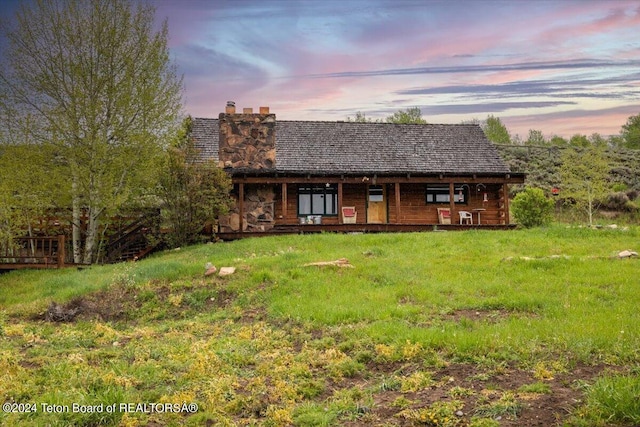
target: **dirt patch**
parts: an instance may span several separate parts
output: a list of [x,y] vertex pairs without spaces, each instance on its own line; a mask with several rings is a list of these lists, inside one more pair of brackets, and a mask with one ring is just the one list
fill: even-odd
[[41,368],[42,365],[38,363],[32,361],[24,360],[25,359],[18,361],[19,366],[26,369],[37,369]]
[[37,316],[37,320],[45,320],[51,322],[70,322],[81,320],[98,319],[104,321],[115,321],[123,319],[135,301],[135,293],[134,289],[121,286],[115,286],[110,289],[89,294],[74,298],[65,304],[61,304],[54,302],[50,304],[45,313]]
[[476,322],[495,323],[514,317],[533,317],[537,316],[533,313],[500,309],[483,310],[481,309],[461,309],[441,316],[441,319],[446,321],[459,322],[464,320],[468,320]]
[[[408,408],[419,410],[427,408],[437,402],[461,401],[463,406],[458,415],[460,426],[468,425],[472,417],[479,416],[496,419],[501,427],[561,426],[567,419],[571,411],[581,403],[584,397],[582,389],[577,385],[581,382],[591,382],[611,366],[578,366],[568,372],[556,376],[552,379],[542,381],[534,376],[533,372],[510,366],[488,369],[472,364],[452,364],[443,368],[427,370],[432,374],[433,385],[415,392],[403,392],[399,389],[387,390],[383,387],[373,394],[374,403],[369,413],[361,419],[344,423],[349,426],[367,426],[388,425],[407,426],[416,425],[414,421],[398,416],[401,411]],[[481,413],[483,408],[497,407],[504,395],[512,396],[517,405],[516,414],[507,413],[490,416]],[[386,372],[390,375],[399,373],[408,374],[413,368],[407,365],[400,367],[396,364],[372,364],[369,368],[369,373],[376,375]],[[531,392],[527,387],[533,384],[543,384],[539,388],[545,392]],[[404,402],[404,406],[400,406],[400,402]],[[340,388],[346,385],[341,383]]]
[[[170,286],[162,284],[149,288],[136,288],[124,286],[113,286],[108,289],[77,297],[64,304],[52,302],[44,313],[38,314],[33,320],[44,320],[50,322],[72,322],[80,320],[97,320],[106,322],[125,321],[137,318],[142,307],[151,300],[154,307],[167,313],[183,317],[189,310],[196,311],[203,311],[227,307],[238,297],[235,293],[214,284],[199,286],[172,292]],[[180,294],[182,302],[172,301],[171,296]]]

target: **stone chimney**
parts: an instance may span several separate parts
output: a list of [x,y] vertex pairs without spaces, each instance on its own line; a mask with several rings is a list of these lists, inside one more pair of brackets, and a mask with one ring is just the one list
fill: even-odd
[[239,169],[273,169],[275,165],[275,114],[269,114],[269,107],[260,107],[260,113],[253,113],[253,108],[244,108],[242,113],[236,113],[235,103],[229,100],[224,113],[219,114],[219,159],[221,167]]

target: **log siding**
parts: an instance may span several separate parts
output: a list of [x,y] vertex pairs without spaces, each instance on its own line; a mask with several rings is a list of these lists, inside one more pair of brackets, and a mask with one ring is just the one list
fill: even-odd
[[[275,115],[236,114],[230,110],[217,119],[195,119],[192,136],[204,159],[217,161],[233,179],[237,203],[229,218],[219,218],[226,233],[271,233],[306,230],[351,231],[360,229],[374,231],[403,231],[439,225],[438,208],[449,208],[452,222],[447,228],[459,226],[459,211],[471,211],[474,226],[509,226],[508,185],[524,183],[525,175],[511,172],[478,125],[403,125],[375,123],[275,121]],[[332,205],[330,214],[309,218],[299,205],[299,189],[328,186],[335,190],[330,197],[337,199],[337,216]],[[427,199],[427,185],[436,185],[444,189],[448,197],[439,196],[439,203]],[[355,220],[343,221],[342,207],[354,207],[357,213]],[[462,185],[466,196],[464,203],[454,203],[454,193]],[[233,126],[251,128],[251,132],[229,132]],[[247,152],[256,153],[261,151],[270,155],[248,157],[241,154]],[[383,191],[370,192],[371,185]],[[377,200],[369,202],[370,194],[374,194]],[[379,201],[381,192],[384,196],[383,204]]]

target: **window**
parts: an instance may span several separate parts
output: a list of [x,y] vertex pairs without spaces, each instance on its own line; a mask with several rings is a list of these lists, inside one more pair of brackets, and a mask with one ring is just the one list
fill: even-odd
[[375,185],[371,185],[370,187],[369,185],[369,202],[383,202],[384,200],[384,190],[382,186]]
[[311,215],[323,215],[328,216],[333,215],[337,215],[337,185],[327,185],[300,186],[298,189],[298,216]]
[[[449,185],[427,185],[426,190],[426,204],[441,203],[450,203]],[[454,203],[459,204],[466,204],[469,196],[469,187],[466,185],[454,185]]]

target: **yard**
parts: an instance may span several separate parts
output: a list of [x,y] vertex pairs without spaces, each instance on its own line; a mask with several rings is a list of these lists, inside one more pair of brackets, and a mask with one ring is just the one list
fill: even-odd
[[[638,250],[638,228],[590,229],[558,226],[534,230],[437,232],[400,234],[300,235],[248,239],[229,243],[202,245],[165,252],[138,262],[76,270],[26,271],[0,275],[0,401],[4,402],[0,425],[98,425],[153,426],[165,425],[364,426],[422,425],[431,426],[628,426],[640,424],[640,325],[637,258],[617,258],[620,250]],[[204,275],[206,263],[237,268],[231,276]],[[343,259],[349,261],[330,265],[306,265]]]

